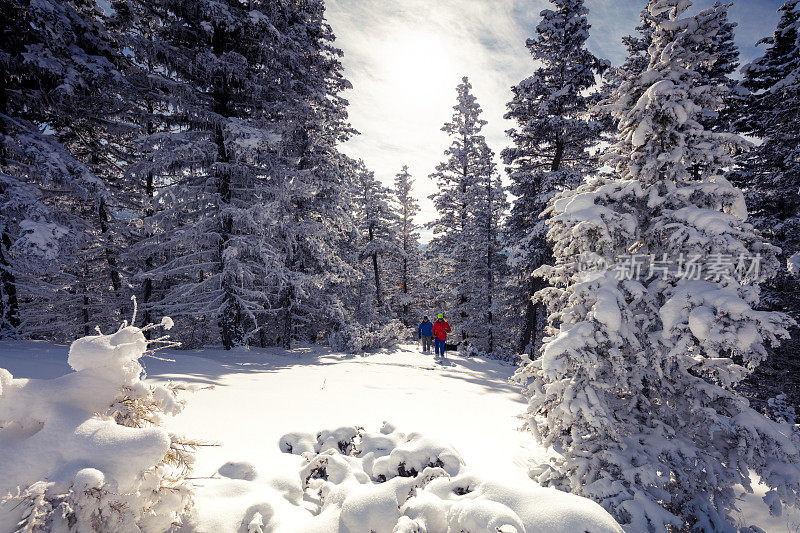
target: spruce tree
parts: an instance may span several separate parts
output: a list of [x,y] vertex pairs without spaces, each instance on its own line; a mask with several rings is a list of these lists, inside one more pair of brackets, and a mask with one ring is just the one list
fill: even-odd
[[[752,222],[770,242],[782,248],[779,256],[781,264],[776,276],[763,285],[762,304],[765,309],[786,311],[800,321],[800,281],[790,271],[791,258],[800,252],[800,129],[800,44],[798,37],[800,6],[797,1],[788,1],[780,8],[781,17],[773,36],[758,42],[767,45],[764,54],[744,67],[735,125],[739,130],[761,140],[758,145],[738,158],[738,168],[731,173],[731,179],[745,190],[748,208]],[[800,368],[795,355],[800,344],[800,330],[796,327],[791,329],[792,339],[771,352],[771,356],[745,384],[744,388],[760,407],[767,408],[769,398],[785,393],[796,407],[800,407]]]
[[127,84],[121,73],[129,62],[105,26],[101,10],[92,2],[46,2],[29,3],[7,2],[2,5],[3,30],[0,36],[0,127],[2,131],[0,142],[0,201],[5,215],[1,229],[0,271],[3,333],[61,340],[90,333],[95,324],[119,323],[114,317],[119,308],[123,281],[117,260],[118,250],[115,244],[125,224],[118,215],[122,210],[112,186],[126,160],[123,141],[136,130],[124,119],[127,104],[123,96]]
[[347,102],[340,93],[352,85],[343,77],[342,52],[334,46],[335,35],[324,17],[323,0],[296,1],[275,7],[287,10],[277,18],[275,25],[287,38],[278,56],[284,72],[278,84],[283,93],[276,106],[276,113],[281,125],[281,176],[273,193],[273,204],[278,223],[272,226],[271,237],[277,246],[278,299],[273,309],[278,313],[278,344],[288,348],[301,331],[312,342],[319,333],[340,327],[345,321],[341,292],[357,274],[347,257],[347,249],[355,234],[346,168],[350,163],[338,150],[338,144],[348,139],[354,132],[347,121]]
[[408,327],[419,318],[420,310],[420,291],[421,287],[420,272],[421,251],[418,231],[419,227],[415,222],[415,218],[419,212],[418,200],[411,194],[414,181],[409,172],[408,166],[404,165],[399,173],[395,176],[393,193],[397,220],[395,231],[400,242],[399,258],[397,263],[397,272],[398,290],[395,298],[401,320]]
[[547,286],[545,280],[532,274],[540,265],[552,263],[552,253],[545,239],[546,221],[540,217],[551,197],[560,190],[577,185],[591,165],[589,150],[599,141],[601,126],[587,116],[591,99],[586,93],[595,83],[595,76],[604,70],[606,63],[592,55],[586,48],[589,26],[583,0],[553,0],[554,8],[542,11],[542,19],[536,29],[537,36],[526,43],[532,58],[539,66],[534,73],[512,88],[515,97],[508,103],[505,118],[515,121],[516,127],[507,132],[514,145],[501,152],[511,182],[510,191],[515,200],[505,228],[505,239],[510,245],[508,252],[512,271],[513,315],[520,318],[514,322],[519,335],[515,348],[520,352],[533,351],[541,341],[544,312],[542,305],[533,301],[534,294]]
[[457,87],[457,100],[451,120],[441,128],[453,140],[445,152],[446,159],[436,167],[436,172],[429,176],[437,182],[437,192],[431,196],[439,217],[428,226],[434,230],[434,237],[430,244],[431,250],[435,254],[440,281],[437,290],[444,291],[454,335],[461,344],[460,348],[469,348],[469,337],[474,334],[468,330],[468,324],[472,323],[475,303],[471,301],[475,290],[475,283],[470,266],[473,250],[473,234],[477,190],[484,179],[490,179],[494,172],[493,154],[480,133],[486,121],[480,118],[482,110],[471,90],[469,79],[465,76]]
[[156,101],[159,91],[143,104],[154,110],[145,115],[150,133],[143,143],[144,157],[131,171],[137,180],[146,182],[145,194],[153,194],[157,207],[143,224],[160,230],[147,236],[136,248],[150,270],[138,273],[138,280],[161,280],[165,289],[157,301],[148,301],[145,309],[175,316],[183,328],[218,326],[219,337],[196,337],[194,342],[221,342],[225,349],[245,344],[258,327],[258,315],[268,307],[259,284],[268,277],[264,233],[269,221],[265,207],[271,153],[276,151],[275,133],[269,122],[268,107],[277,73],[270,67],[274,57],[269,20],[258,8],[269,10],[271,6],[231,4],[221,11],[216,3],[167,1],[150,5],[134,5],[121,13],[137,22],[158,29],[146,42],[131,36],[138,62],[156,71],[154,87],[176,89]]
[[470,333],[469,345],[464,348],[472,353],[493,354],[506,347],[501,337],[497,335],[495,327],[501,322],[502,288],[506,280],[507,269],[505,262],[505,255],[501,254],[502,246],[500,232],[501,221],[508,207],[508,203],[499,175],[493,171],[479,176],[471,190],[471,216],[466,234],[470,249],[464,270],[459,272],[458,276],[466,280],[472,288],[468,301],[469,309],[462,327]]
[[385,318],[391,314],[387,295],[393,291],[393,272],[389,265],[400,255],[400,247],[396,232],[396,215],[391,206],[391,191],[376,179],[374,173],[366,168],[362,161],[358,161],[356,171],[357,179],[355,197],[357,207],[356,216],[361,235],[361,244],[359,252],[359,260],[370,263],[365,277],[370,280],[372,288],[372,296],[369,300],[369,316]]
[[341,74],[340,51],[332,46],[333,34],[325,21],[322,2],[250,3],[187,2],[179,0],[123,4],[117,10],[118,27],[130,29],[126,37],[138,63],[147,67],[139,119],[147,133],[140,146],[141,161],[129,169],[129,175],[143,187],[141,241],[131,252],[146,312],[170,313],[195,343],[221,342],[226,348],[247,343],[290,345],[298,331],[305,331],[313,341],[319,331],[343,319],[334,285],[352,272],[340,255],[340,245],[349,240],[352,223],[349,218],[342,159],[335,146],[349,135],[344,101],[338,94],[349,85]]
[[[746,219],[744,195],[721,176],[732,163],[730,153],[746,141],[727,132],[704,129],[703,109],[721,109],[727,89],[723,84],[704,83],[700,71],[716,60],[708,45],[724,23],[719,10],[706,10],[693,17],[683,15],[690,3],[684,0],[651,0],[647,9],[653,17],[668,16],[654,26],[647,70],[624,79],[609,110],[619,125],[617,141],[606,159],[613,172],[556,196],[551,208],[550,239],[557,262],[540,270],[554,285],[545,296],[558,311],[552,315],[552,334],[543,347],[542,356],[519,371],[519,378],[528,384],[529,426],[544,445],[558,447],[562,455],[537,470],[537,481],[595,499],[635,531],[689,530],[736,531],[729,514],[736,504],[736,485],[752,490],[750,477],[753,472],[770,488],[764,499],[775,512],[780,510],[780,500],[796,505],[800,489],[800,453],[791,431],[755,412],[733,388],[766,357],[766,346],[787,335],[785,314],[756,310],[759,298],[758,283],[776,270],[775,248],[763,242]],[[590,272],[581,267],[589,255],[597,266]]]

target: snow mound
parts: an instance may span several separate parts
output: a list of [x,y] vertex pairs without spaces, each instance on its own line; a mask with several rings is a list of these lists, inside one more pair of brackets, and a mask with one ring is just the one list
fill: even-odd
[[788,258],[787,263],[787,267],[791,275],[795,277],[800,277],[800,252],[797,252]]
[[471,474],[456,449],[417,433],[403,434],[387,422],[377,433],[369,432],[360,427],[342,427],[313,433],[292,432],[280,438],[279,447],[284,453],[298,455],[299,476],[293,480],[266,481],[247,463],[228,463],[218,470],[227,479],[214,479],[205,490],[214,492],[216,501],[225,501],[224,518],[208,509],[195,508],[195,527],[220,531],[274,532],[281,531],[313,531],[317,533],[389,533],[458,532],[481,533],[581,532],[598,533],[623,531],[616,521],[596,503],[577,496],[539,487],[534,483],[521,487],[484,479]]
[[162,414],[177,414],[184,405],[176,399],[176,387],[147,385],[141,380],[143,369],[138,360],[148,350],[148,342],[140,328],[127,326],[110,335],[88,336],[72,342],[67,362],[76,371],[55,379],[16,379],[6,370],[0,369],[0,494],[11,495],[0,501],[0,531],[28,530],[69,531],[164,531],[179,522],[190,501],[191,487],[184,479],[193,461],[193,448],[159,426]]

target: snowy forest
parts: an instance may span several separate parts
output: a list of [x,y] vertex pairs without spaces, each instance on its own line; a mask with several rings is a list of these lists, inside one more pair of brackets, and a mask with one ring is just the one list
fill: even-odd
[[[511,122],[505,145],[491,147],[484,132],[488,120],[467,72],[453,89],[439,165],[415,176],[414,160],[383,177],[346,151],[346,142],[360,134],[348,116],[350,81],[322,0],[0,0],[0,533],[16,531],[472,532],[583,531],[756,533],[800,528],[800,65],[800,0],[782,3],[776,28],[765,28],[756,59],[742,63],[727,2],[700,9],[687,0],[642,0],[639,25],[622,40],[628,57],[618,66],[590,51],[590,1],[550,0],[518,52],[530,56],[530,73],[511,88],[503,119]],[[179,431],[165,421],[224,382],[220,376],[203,381],[196,360],[271,368],[275,398],[257,408],[268,413],[294,394],[283,354],[339,354],[336,364],[354,365],[353,357],[452,373],[459,371],[402,355],[418,338],[421,319],[442,313],[449,322],[454,368],[463,365],[464,381],[485,383],[480,395],[519,395],[505,425],[538,447],[520,480],[501,486],[465,472],[466,454],[385,423],[375,434],[359,426],[308,434],[277,426],[280,461],[295,461],[292,482],[263,484],[250,463],[227,462],[197,489],[191,473],[224,456],[214,448],[225,435],[202,433],[213,404]],[[420,219],[421,181],[433,183],[434,219]],[[741,494],[753,494],[780,526],[760,524]],[[340,371],[320,368],[314,396]],[[250,495],[227,508],[218,499],[233,493]],[[555,519],[531,502],[552,498]],[[452,410],[460,410],[457,397],[435,396]],[[314,521],[296,518],[315,504]],[[347,386],[338,396],[361,403]],[[386,374],[384,388],[403,378]]]

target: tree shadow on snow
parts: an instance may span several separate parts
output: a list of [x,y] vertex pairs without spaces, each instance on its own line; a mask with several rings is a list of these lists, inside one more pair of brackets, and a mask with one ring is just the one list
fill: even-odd
[[458,379],[480,386],[488,392],[496,392],[514,395],[514,400],[523,404],[527,403],[521,393],[521,385],[509,382],[509,378],[513,373],[515,367],[503,364],[495,360],[478,357],[462,357],[458,356],[451,359],[456,366],[448,367],[442,367],[442,376],[447,378]]
[[311,366],[324,366],[336,364],[344,360],[355,359],[356,355],[335,353],[327,347],[306,345],[286,350],[275,348],[255,348],[226,350],[213,348],[186,350],[172,350],[156,353],[162,359],[145,358],[141,361],[145,367],[148,377],[163,380],[171,379],[192,384],[203,385],[227,386],[223,379],[226,375],[265,373],[274,373],[294,367]]

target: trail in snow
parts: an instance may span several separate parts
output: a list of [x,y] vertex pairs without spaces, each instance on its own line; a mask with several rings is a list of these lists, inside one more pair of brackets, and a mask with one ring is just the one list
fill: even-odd
[[385,420],[406,431],[421,432],[455,445],[469,465],[501,477],[526,478],[525,466],[531,459],[545,456],[528,433],[514,430],[521,425],[520,415],[527,406],[518,388],[507,382],[515,367],[500,362],[451,356],[451,366],[443,367],[411,346],[404,346],[394,351],[362,356],[335,354],[318,347],[301,347],[288,352],[273,350],[238,350],[231,353],[202,351],[202,355],[213,355],[214,360],[173,352],[168,354],[176,363],[145,359],[149,378],[161,380],[173,379],[215,387],[190,394],[185,412],[170,422],[171,429],[205,440],[219,442],[221,446],[201,450],[196,470],[198,475],[209,475],[227,460],[244,458],[267,470],[291,460],[281,454],[277,446],[279,437],[290,431],[314,432],[320,429],[356,425],[377,429]]

